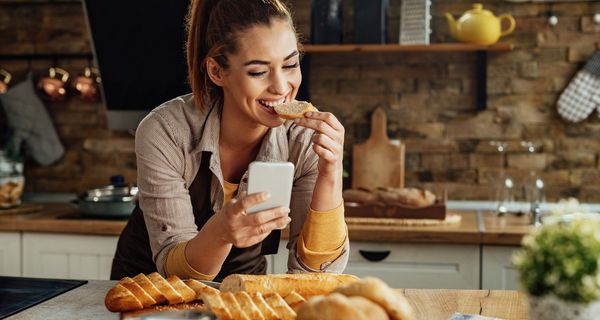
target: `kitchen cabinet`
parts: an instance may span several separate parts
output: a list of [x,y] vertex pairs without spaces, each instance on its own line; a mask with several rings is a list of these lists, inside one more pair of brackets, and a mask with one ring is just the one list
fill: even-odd
[[[348,264],[345,273],[356,275],[360,277],[371,276],[380,278],[393,287],[402,288],[422,288],[479,289],[480,258],[479,245],[410,244],[378,242],[351,242]],[[272,267],[268,271],[276,273],[285,273],[287,269],[287,256],[286,241],[281,241],[278,254],[271,256]]]
[[482,289],[507,290],[519,290],[518,273],[511,261],[512,254],[520,248],[517,246],[502,246],[482,245]]
[[20,232],[0,232],[0,244],[2,244],[0,247],[0,276],[21,276],[21,236]]
[[118,237],[114,236],[81,235],[71,234],[56,234],[24,232],[22,236],[23,276],[30,277],[37,277],[71,279],[109,280],[110,272],[112,261],[117,245]]

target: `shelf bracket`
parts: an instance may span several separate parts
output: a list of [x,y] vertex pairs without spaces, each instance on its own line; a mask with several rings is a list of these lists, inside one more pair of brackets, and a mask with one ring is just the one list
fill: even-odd
[[476,89],[476,105],[477,111],[482,111],[486,109],[487,99],[487,58],[488,54],[487,51],[479,50],[481,51],[476,51],[476,67],[475,71]]

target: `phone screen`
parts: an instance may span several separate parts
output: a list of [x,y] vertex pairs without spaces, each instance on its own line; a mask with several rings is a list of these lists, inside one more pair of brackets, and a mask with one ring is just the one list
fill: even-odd
[[291,195],[293,182],[294,166],[291,162],[267,162],[253,161],[249,167],[248,190],[248,194],[260,192],[268,192],[272,196],[264,202],[247,209],[246,213],[253,213],[281,206],[286,207],[290,206]]

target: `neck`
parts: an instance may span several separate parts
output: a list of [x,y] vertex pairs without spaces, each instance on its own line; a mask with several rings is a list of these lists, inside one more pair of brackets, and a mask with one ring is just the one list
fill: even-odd
[[219,144],[220,148],[226,147],[229,150],[239,152],[250,152],[255,151],[259,148],[263,138],[267,132],[268,128],[259,124],[248,121],[234,112],[230,112],[233,108],[224,107],[220,122],[220,135]]

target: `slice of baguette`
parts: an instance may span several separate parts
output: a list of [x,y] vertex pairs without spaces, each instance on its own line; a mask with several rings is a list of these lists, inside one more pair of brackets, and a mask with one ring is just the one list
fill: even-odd
[[236,292],[234,295],[242,310],[244,310],[250,319],[257,320],[265,320],[265,318],[261,312],[252,300],[252,299],[248,293],[243,291],[241,292]]
[[276,312],[280,319],[285,320],[296,320],[296,314],[279,294],[275,293],[264,293],[264,298],[268,305]]
[[130,277],[125,277],[118,282],[130,291],[141,303],[144,308],[148,307],[152,305],[156,304],[156,301]]
[[109,311],[115,312],[125,310],[139,310],[144,308],[142,304],[131,291],[119,283],[110,289],[105,298],[105,305]]
[[139,286],[155,300],[157,304],[158,304],[162,303],[166,301],[166,298],[150,280],[147,276],[142,273],[141,273],[136,276],[133,279]]
[[184,298],[174,289],[172,285],[157,272],[153,272],[147,276],[150,280],[166,298],[169,304],[175,304],[184,302]]
[[298,118],[304,118],[304,113],[312,111],[318,111],[311,103],[303,101],[290,101],[292,102],[283,103],[278,105],[274,107],[275,112],[277,113],[279,117],[286,119],[291,120]]
[[227,276],[221,284],[220,290],[224,292],[230,291],[231,292],[245,291],[251,293],[255,292],[268,293],[274,292],[279,294],[284,297],[289,295],[292,291],[296,291],[300,295],[305,298],[317,295],[324,295],[329,293],[341,285],[352,283],[359,280],[356,276],[344,274],[322,273],[304,273],[302,274],[281,274],[259,275],[235,274]]
[[229,309],[225,304],[221,297],[221,295],[219,292],[211,291],[206,291],[202,293],[202,299],[205,305],[221,320],[229,320],[233,319],[232,315]]
[[180,293],[184,300],[185,303],[190,302],[196,299],[196,292],[185,284],[179,277],[175,275],[172,275],[167,278],[167,280],[176,291]]
[[246,313],[245,310],[243,310],[233,294],[234,293],[228,292],[224,292],[222,293],[221,294],[221,298],[223,302],[226,307],[231,313],[233,319],[238,320],[251,320]]
[[260,292],[250,293],[252,300],[257,307],[260,311],[265,319],[268,320],[278,320],[279,318],[278,316],[273,309],[269,306]]

